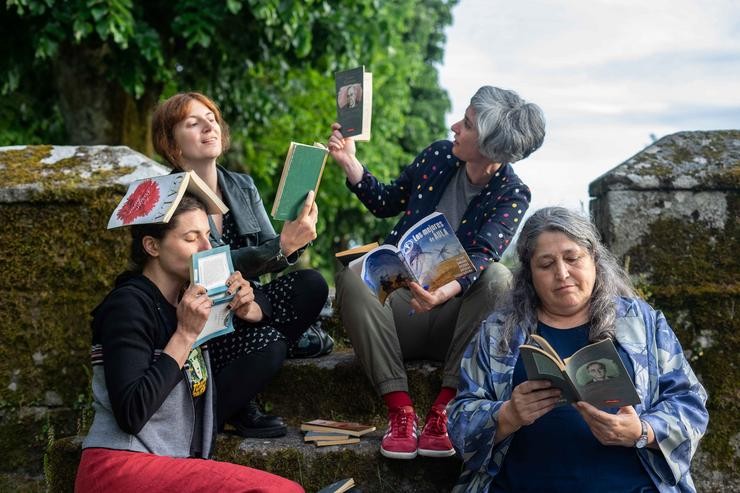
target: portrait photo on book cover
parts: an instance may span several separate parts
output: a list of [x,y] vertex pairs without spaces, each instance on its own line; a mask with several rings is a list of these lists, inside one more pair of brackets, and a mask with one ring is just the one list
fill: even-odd
[[577,369],[576,376],[576,381],[579,386],[585,386],[607,381],[619,376],[620,372],[614,361],[605,358],[600,359],[588,362]]
[[362,85],[358,83],[354,83],[340,87],[337,94],[337,103],[339,108],[353,108],[359,105],[362,100]]

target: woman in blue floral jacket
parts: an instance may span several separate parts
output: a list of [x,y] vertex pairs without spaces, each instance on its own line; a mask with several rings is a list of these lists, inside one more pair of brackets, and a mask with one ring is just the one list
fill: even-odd
[[[585,218],[565,209],[556,207],[537,210],[524,226],[516,247],[521,266],[515,277],[510,306],[488,317],[463,357],[458,394],[449,406],[449,435],[465,466],[455,491],[477,492],[520,491],[695,491],[688,467],[707,426],[706,395],[684,356],[680,344],[662,313],[637,298],[626,275],[602,244],[593,225]],[[527,381],[518,349],[533,332],[545,337],[563,359],[596,339],[611,338],[637,389],[641,402],[634,406],[601,410],[584,402],[558,407],[559,391],[543,380]]]

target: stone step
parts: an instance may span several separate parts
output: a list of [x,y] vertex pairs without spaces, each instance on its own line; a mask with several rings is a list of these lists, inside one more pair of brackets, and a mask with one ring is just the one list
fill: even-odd
[[[260,398],[269,410],[282,416],[292,425],[297,425],[302,421],[318,418],[357,421],[384,425],[386,411],[382,400],[372,388],[351,349],[338,349],[328,355],[317,358],[287,360],[276,379],[271,382]],[[420,361],[406,364],[410,393],[418,412],[422,418],[438,393],[441,385],[441,369],[438,363]]]
[[[291,427],[287,436],[279,439],[247,439],[226,435],[219,435],[214,456],[216,460],[226,461],[265,470],[297,481],[310,493],[340,479],[352,477],[362,492],[436,493],[450,491],[460,471],[460,462],[456,457],[439,459],[421,457],[411,460],[391,460],[380,455],[379,448],[382,431],[377,431],[362,437],[360,443],[350,445],[319,447],[304,443],[299,429]],[[50,491],[62,493],[73,491],[74,477],[81,452],[81,437],[71,437],[55,441],[50,447],[47,454],[47,483]]]

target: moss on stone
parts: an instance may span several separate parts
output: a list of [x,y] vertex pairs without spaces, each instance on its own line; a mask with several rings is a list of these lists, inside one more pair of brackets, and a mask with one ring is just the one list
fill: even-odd
[[699,222],[691,222],[672,219],[659,219],[651,224],[650,231],[629,253],[633,273],[647,273],[647,289],[652,295],[651,303],[663,311],[689,357],[692,367],[708,391],[709,428],[700,446],[710,459],[701,467],[736,475],[740,462],[731,440],[740,431],[740,394],[737,383],[740,379],[740,368],[737,364],[737,356],[740,352],[740,319],[735,312],[740,304],[740,255],[740,233],[737,220],[740,209],[737,194],[729,194],[727,221],[723,229],[712,228]]

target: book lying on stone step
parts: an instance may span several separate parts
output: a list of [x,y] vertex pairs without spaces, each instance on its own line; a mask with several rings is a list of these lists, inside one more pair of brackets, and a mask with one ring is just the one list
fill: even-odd
[[304,442],[321,441],[327,441],[344,439],[349,438],[349,435],[345,433],[341,433],[325,431],[307,431],[304,435]]
[[346,422],[318,419],[301,423],[301,431],[308,431],[333,432],[355,437],[359,437],[376,430],[376,427],[354,422]]
[[434,290],[460,277],[475,271],[475,268],[451,226],[443,214],[438,211],[424,217],[406,231],[398,241],[398,247],[388,244],[381,245],[349,263],[349,268],[355,271],[383,304],[392,291],[407,286],[409,282],[415,282],[427,290]]
[[317,441],[313,442],[316,447],[332,446],[339,445],[355,444],[360,442],[360,437],[351,437],[347,436],[346,438],[333,440],[327,440]]
[[175,173],[135,181],[130,184],[126,193],[112,214],[107,225],[107,229],[140,224],[146,224],[167,223],[171,217],[186,191],[198,197],[206,206],[209,214],[225,214],[229,210],[221,200],[194,171]]
[[318,493],[343,493],[349,491],[356,486],[353,478],[346,478],[333,483],[325,487],[318,491]]
[[539,335],[532,334],[528,343],[520,346],[520,353],[529,380],[549,380],[553,386],[561,390],[561,404],[583,401],[600,408],[620,407],[637,404],[640,400],[634,385],[611,339],[605,339],[581,348],[568,358],[562,359],[547,341]]

